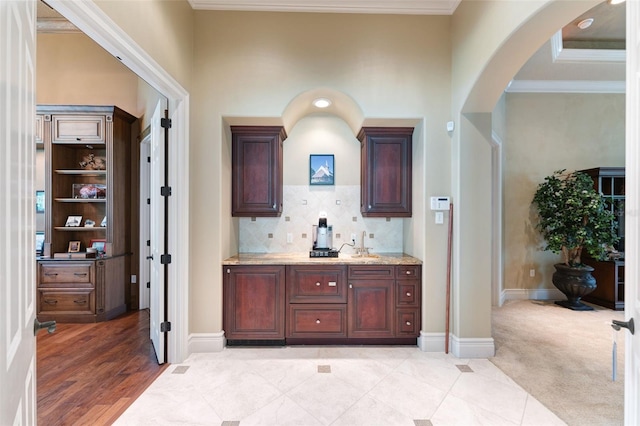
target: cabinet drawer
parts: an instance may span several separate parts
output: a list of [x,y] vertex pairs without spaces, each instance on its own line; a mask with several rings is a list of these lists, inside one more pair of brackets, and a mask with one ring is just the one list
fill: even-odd
[[419,306],[420,298],[420,281],[415,280],[413,281],[398,281],[396,285],[396,302],[398,306]]
[[329,304],[323,305],[301,304],[299,305],[289,305],[287,328],[287,337],[346,337],[346,304]]
[[287,292],[290,303],[346,303],[347,299],[346,272],[346,267],[340,266],[325,266],[321,267],[311,266],[291,266],[287,268]]
[[396,267],[396,279],[413,279],[420,278],[421,274],[421,265],[401,265]]
[[54,312],[59,313],[63,312],[80,313],[94,313],[94,295],[93,291],[39,291],[39,312]]
[[401,336],[405,337],[414,336],[418,336],[420,328],[420,309],[398,309],[396,312],[396,334],[399,338]]
[[394,266],[377,266],[349,266],[348,273],[349,279],[394,279]]
[[103,115],[92,116],[72,115],[52,115],[53,128],[51,137],[53,143],[105,143],[105,124],[107,117]]
[[91,286],[93,281],[93,263],[61,263],[57,264],[51,263],[41,263],[39,266],[39,285],[46,284],[75,283],[88,285]]

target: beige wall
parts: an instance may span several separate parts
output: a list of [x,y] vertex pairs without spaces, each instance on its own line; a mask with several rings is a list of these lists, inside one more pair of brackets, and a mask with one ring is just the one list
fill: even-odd
[[[394,16],[335,14],[196,12],[194,86],[191,95],[193,128],[191,150],[191,194],[211,193],[211,197],[192,197],[191,208],[191,332],[214,332],[222,329],[221,275],[215,265],[237,251],[238,222],[230,217],[230,139],[224,117],[280,117],[289,103],[302,92],[323,87],[339,91],[351,97],[363,111],[365,118],[412,118],[425,123],[418,131],[414,160],[421,175],[414,175],[418,192],[414,192],[414,217],[405,227],[416,231],[419,236],[406,250],[424,260],[429,276],[425,283],[425,328],[442,329],[446,259],[446,227],[434,225],[424,214],[424,199],[430,195],[446,195],[449,187],[449,139],[445,126],[449,118],[450,61],[448,39],[450,16]],[[292,168],[299,168],[299,164],[285,164],[285,175],[290,176]],[[433,314],[435,307],[436,303],[442,314]]]
[[[538,232],[533,228],[535,223],[531,201],[537,185],[555,170],[566,169],[570,171],[605,166],[625,166],[625,96],[621,94],[507,94],[505,98],[506,116],[506,135],[504,141],[505,166],[504,171],[504,289],[539,289],[554,288],[551,279],[553,264],[559,262],[560,256],[540,249],[544,246]],[[536,269],[535,277],[529,277],[529,269]]]

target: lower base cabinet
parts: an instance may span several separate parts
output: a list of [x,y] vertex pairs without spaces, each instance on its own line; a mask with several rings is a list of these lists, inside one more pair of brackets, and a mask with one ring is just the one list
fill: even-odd
[[261,344],[415,344],[420,330],[421,308],[420,303],[421,265],[414,265],[232,265],[223,267],[223,326],[228,345]]
[[126,312],[125,295],[125,256],[100,259],[72,260],[38,260],[37,265],[37,317],[40,322],[54,320],[61,323],[87,323],[105,321],[113,318]]

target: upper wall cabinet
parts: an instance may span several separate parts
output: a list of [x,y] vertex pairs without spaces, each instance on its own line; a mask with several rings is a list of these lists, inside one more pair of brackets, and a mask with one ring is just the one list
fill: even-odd
[[275,217],[280,216],[282,211],[283,185],[283,142],[286,138],[286,132],[282,126],[231,126],[232,138],[232,216],[257,217]]
[[412,140],[413,128],[409,127],[394,128],[384,127],[363,127],[357,136],[361,143],[361,212],[363,217],[412,217]]

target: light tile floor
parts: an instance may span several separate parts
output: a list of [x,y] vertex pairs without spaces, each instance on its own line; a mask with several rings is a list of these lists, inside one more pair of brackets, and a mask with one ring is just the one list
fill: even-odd
[[227,348],[220,353],[193,354],[183,364],[170,366],[128,409],[114,425],[219,425],[228,426],[273,425],[311,426],[320,425],[405,425],[409,426],[454,425],[564,425],[561,420],[525,391],[487,359],[459,359],[449,354],[421,352],[417,347],[325,347],[298,346],[272,348]]

